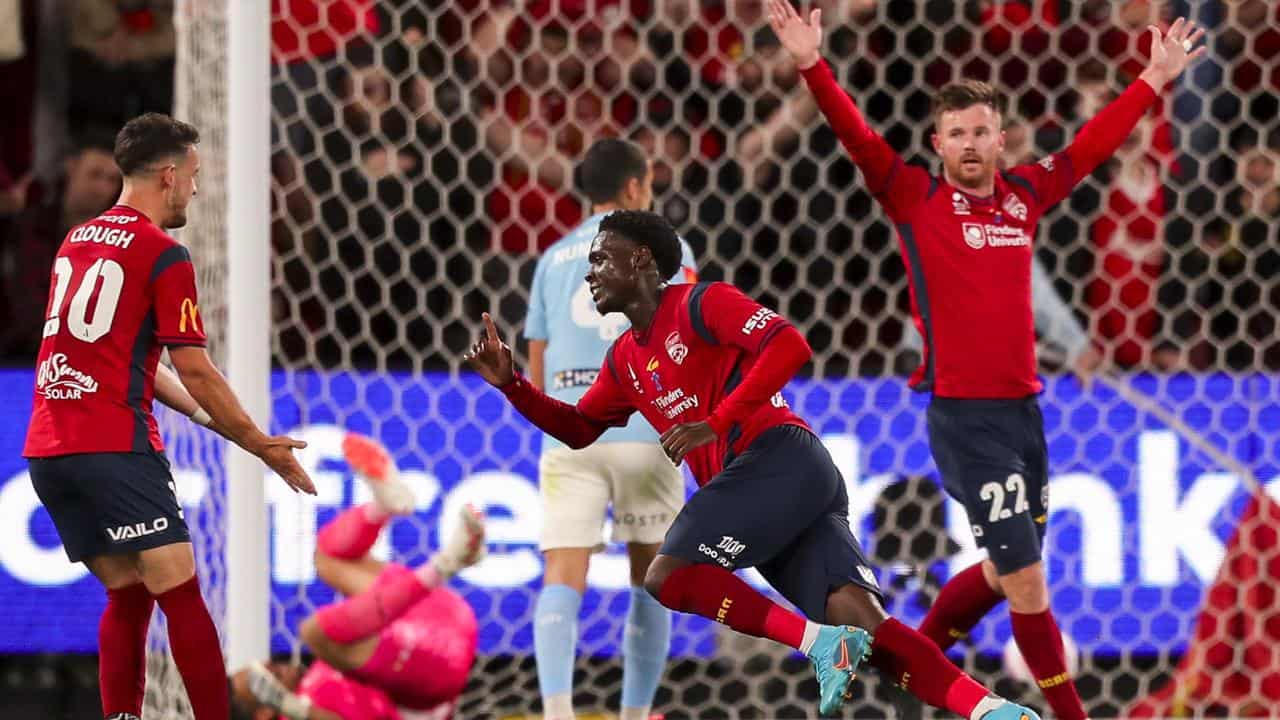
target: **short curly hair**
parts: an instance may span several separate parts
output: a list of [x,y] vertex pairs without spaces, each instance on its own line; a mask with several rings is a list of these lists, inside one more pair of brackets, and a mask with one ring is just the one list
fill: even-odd
[[186,153],[188,148],[199,143],[200,137],[198,130],[191,125],[163,114],[151,112],[134,118],[125,124],[116,136],[113,155],[117,165],[124,176],[128,177],[140,173],[159,161]]
[[682,254],[680,240],[671,224],[660,214],[648,211],[618,210],[607,215],[600,223],[599,232],[616,234],[649,248],[655,260],[662,280],[668,280],[675,275],[680,268]]

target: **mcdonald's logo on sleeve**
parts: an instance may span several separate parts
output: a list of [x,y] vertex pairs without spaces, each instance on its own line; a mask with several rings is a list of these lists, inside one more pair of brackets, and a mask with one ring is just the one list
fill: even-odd
[[179,332],[183,333],[188,332],[187,326],[189,320],[191,328],[191,332],[200,333],[198,321],[198,307],[195,301],[190,298],[184,298],[180,307],[179,328]]

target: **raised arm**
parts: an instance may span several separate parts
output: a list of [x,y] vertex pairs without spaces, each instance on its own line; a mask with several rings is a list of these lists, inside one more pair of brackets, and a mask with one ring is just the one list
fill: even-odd
[[1205,34],[1204,28],[1195,28],[1195,22],[1178,17],[1163,36],[1156,26],[1149,26],[1152,37],[1151,60],[1139,78],[1084,126],[1066,151],[1071,163],[1072,185],[1087,176],[1100,164],[1111,157],[1154,103],[1166,84],[1179,76],[1190,62],[1206,53],[1205,46],[1195,47]]
[[820,56],[822,34],[820,9],[813,9],[807,21],[799,16],[788,0],[769,0],[768,7],[770,24],[782,45],[792,56],[821,111],[854,162],[864,174],[867,188],[896,221],[926,194],[929,182],[928,174],[921,168],[906,165],[881,135],[871,129],[850,97],[838,84],[830,67]]
[[633,410],[613,385],[608,367],[602,368],[595,382],[576,406],[551,398],[527,379],[516,373],[510,348],[501,339],[489,314],[482,314],[485,330],[463,358],[490,384],[502,391],[515,408],[534,425],[577,450],[592,444],[608,427],[623,425]]

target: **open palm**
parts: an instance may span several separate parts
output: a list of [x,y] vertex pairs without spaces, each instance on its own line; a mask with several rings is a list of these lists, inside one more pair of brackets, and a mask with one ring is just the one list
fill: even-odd
[[801,70],[807,69],[817,63],[820,58],[820,50],[822,38],[821,17],[821,9],[815,8],[810,12],[808,21],[802,18],[788,0],[768,0],[768,12],[770,25],[781,44],[788,52]]

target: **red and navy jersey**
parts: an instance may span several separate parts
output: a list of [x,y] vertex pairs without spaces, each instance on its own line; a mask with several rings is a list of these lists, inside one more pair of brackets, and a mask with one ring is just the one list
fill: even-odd
[[[660,433],[678,424],[709,420],[716,409],[754,367],[764,345],[790,323],[776,313],[754,301],[730,284],[719,282],[666,286],[650,326],[643,332],[631,330],[623,334],[611,348],[596,381],[577,403],[577,410],[587,418],[605,425],[622,425],[637,410]],[[794,425],[809,428],[778,393],[748,416],[729,426],[716,441],[691,451],[685,458],[699,486],[707,483],[722,469],[726,460],[742,452],[761,432],[778,425]]]
[[1032,243],[1040,216],[1116,150],[1156,99],[1155,90],[1140,79],[1084,126],[1068,148],[1037,162],[999,173],[991,197],[972,196],[918,166],[906,164],[881,136],[870,129],[849,96],[838,85],[828,64],[820,62],[802,72],[825,117],[864,176],[868,188],[896,226],[909,281],[913,319],[925,342],[924,360],[911,379],[911,386],[942,397],[1009,399],[1037,394],[1042,386],[1036,374],[1035,333],[1031,302]]
[[206,339],[198,308],[194,271],[188,251],[138,211],[119,204],[102,215],[69,231],[54,261],[43,338],[37,361],[33,410],[23,454],[27,457],[46,457],[77,453],[163,451],[163,445],[152,411],[155,372],[162,346],[205,345]]

